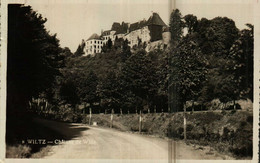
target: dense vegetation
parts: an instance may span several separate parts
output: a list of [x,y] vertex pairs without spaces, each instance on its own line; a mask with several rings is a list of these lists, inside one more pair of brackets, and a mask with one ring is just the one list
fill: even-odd
[[[103,47],[103,52],[94,56],[85,56],[71,55],[66,58],[65,68],[62,70],[63,74],[63,78],[60,84],[61,88],[67,87],[72,88],[65,91],[59,91],[60,95],[66,104],[70,104],[74,109],[74,111],[86,112],[89,108],[93,108],[92,112],[97,113],[101,112],[106,113],[114,111],[117,113],[135,113],[140,111],[149,112],[182,111],[187,101],[192,101],[204,107],[211,101],[218,98],[224,104],[231,101],[234,101],[234,109],[236,106],[235,101],[241,99],[248,99],[253,100],[253,26],[247,23],[248,29],[239,30],[235,25],[234,21],[226,17],[217,17],[211,20],[203,18],[199,21],[195,15],[187,15],[183,17],[178,9],[172,12],[170,23],[170,30],[172,34],[172,44],[165,49],[155,49],[149,52],[144,51],[141,41],[134,49],[130,51],[125,42],[119,39],[115,41],[115,45]],[[75,107],[84,104],[86,110],[82,111]],[[184,29],[187,29],[187,34],[183,34]]]
[[[47,32],[44,26],[46,20],[29,8],[16,5],[9,8],[11,18],[9,23],[8,70],[8,113],[29,108],[33,111],[47,112],[57,114],[67,112],[71,114],[86,113],[91,107],[93,113],[108,112],[124,113],[151,112],[179,111],[183,110],[187,101],[191,101],[203,106],[214,99],[218,99],[223,103],[234,101],[241,99],[253,99],[253,26],[247,23],[248,29],[239,30],[235,25],[234,21],[226,17],[217,17],[211,20],[204,18],[199,20],[193,15],[187,15],[183,17],[178,9],[172,11],[169,25],[172,36],[172,40],[169,46],[163,49],[156,48],[148,53],[144,49],[145,44],[141,42],[131,51],[127,44],[127,40],[117,39],[114,44],[104,46],[101,53],[94,56],[84,56],[84,40],[73,55],[68,48],[60,48],[58,39]],[[42,99],[39,103],[35,106],[35,99]],[[182,33],[187,28],[187,34]],[[42,101],[44,106],[39,107]]]

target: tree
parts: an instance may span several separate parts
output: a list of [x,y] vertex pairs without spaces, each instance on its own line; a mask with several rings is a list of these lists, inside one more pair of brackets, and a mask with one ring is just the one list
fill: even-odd
[[[106,53],[111,51],[113,44],[112,40],[109,38],[107,42],[102,46],[102,53]],[[117,40],[117,39],[116,38],[116,40]]]
[[227,69],[227,67],[232,67],[233,65],[229,56],[229,52],[232,45],[238,36],[238,31],[233,20],[226,17],[217,17],[211,20],[205,18],[199,19],[196,29],[193,33],[197,35],[196,40],[201,51],[204,55],[206,59],[207,64],[205,65],[208,71],[206,75],[206,81],[204,81],[199,100],[203,102],[207,102],[214,99],[220,99],[223,103],[232,100],[236,96],[237,98],[237,88],[238,88],[234,82],[234,77],[232,77],[233,72]]
[[197,26],[198,22],[197,17],[191,14],[189,14],[185,16],[184,15],[185,25],[188,29],[188,33],[190,33],[196,31]]
[[60,95],[61,99],[65,100],[65,102],[71,105],[73,109],[73,113],[77,112],[76,111],[76,105],[79,104],[80,100],[79,95],[78,97],[77,87],[77,83],[71,79],[69,79],[65,81],[61,86],[60,91]]
[[122,76],[121,76],[123,84],[128,92],[136,97],[137,104],[135,105],[139,108],[137,109],[143,110],[143,106],[145,105],[149,105],[149,102],[152,101],[153,97],[156,93],[157,83],[157,78],[155,68],[144,50],[139,50],[141,51],[136,52],[136,54],[132,54],[123,66],[122,69]]
[[170,111],[168,105],[169,101],[168,100],[168,89],[169,65],[169,61],[168,52],[159,50],[158,50],[154,52],[156,52],[158,56],[158,59],[156,59],[158,63],[156,66],[156,73],[158,78],[157,82],[157,95],[156,95],[154,100],[153,100],[156,105],[161,107],[164,109],[162,110],[168,109],[168,111]]
[[169,29],[171,33],[171,40],[174,46],[175,45],[181,40],[181,39],[183,35],[183,29],[185,24],[184,23],[182,19],[183,19],[181,14],[179,10],[178,9],[174,9],[176,10],[173,10],[170,16],[170,20],[169,24],[170,28]]
[[66,47],[62,49],[62,54],[66,57],[64,58],[71,57],[73,54],[69,48],[67,47]]
[[238,30],[235,25],[235,23],[233,20],[226,17],[217,17],[211,20],[208,20],[204,18],[200,21],[199,20],[197,29],[198,33],[199,45],[200,46],[203,53],[204,54],[213,55],[223,57],[228,54],[229,50],[231,47],[234,41],[237,39],[238,35]]
[[77,56],[81,56],[85,54],[84,50],[85,48],[85,42],[86,41],[82,40],[81,44],[79,44],[77,49],[74,54],[74,56],[79,57]]
[[97,92],[98,81],[98,77],[96,75],[93,71],[90,71],[90,72],[82,74],[82,76],[80,78],[78,89],[79,95],[82,101],[89,104],[90,108],[93,108],[94,104],[99,102],[99,98]]
[[122,108],[120,108],[119,103],[120,105],[120,100],[121,94],[119,84],[120,84],[116,75],[115,72],[111,72],[113,71],[109,72],[106,78],[101,82],[100,83],[98,87],[98,92],[99,96],[102,100],[102,105],[106,107],[107,109],[111,111],[114,109],[120,109],[121,113],[122,112]]
[[112,48],[112,41],[109,37],[109,40],[107,42],[107,48],[110,49]]
[[123,47],[122,51],[120,55],[121,57],[121,59],[124,63],[131,55],[131,53],[130,48],[128,44],[129,43],[127,39],[126,38],[123,42],[122,48]]
[[44,25],[47,19],[45,19],[39,14],[32,10],[30,6],[25,6],[17,4],[8,6],[8,49],[7,72],[7,111],[8,115],[13,113],[18,117],[18,113],[13,112],[25,112],[29,102],[32,97],[37,98],[39,94],[43,92],[48,88],[50,88],[57,75],[60,75],[59,70],[62,66],[62,62],[63,56],[61,56],[61,49],[59,45],[59,41],[56,37],[56,35],[51,35],[46,30]]
[[207,69],[205,67],[205,59],[198,46],[198,43],[194,41],[195,35],[186,35],[182,40],[175,49],[171,52],[170,56],[169,81],[169,102],[174,104],[172,110],[178,111],[182,110],[184,105],[187,100],[196,100],[199,96],[200,91],[202,84],[205,79],[205,74],[207,73]]
[[253,102],[253,59],[254,39],[254,29],[253,25],[249,24],[247,24],[247,25],[249,29],[244,29],[239,33],[239,37],[238,38],[230,49],[230,53],[229,57],[232,61],[232,65],[230,66],[228,70],[232,72],[233,77],[236,82],[236,87],[239,88],[239,95],[245,98],[250,98]]

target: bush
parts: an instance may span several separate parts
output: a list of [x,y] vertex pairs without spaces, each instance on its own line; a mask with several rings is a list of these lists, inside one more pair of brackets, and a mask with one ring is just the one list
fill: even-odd
[[238,111],[234,110],[233,110],[229,113],[232,114],[234,114]]
[[251,115],[249,116],[248,116],[246,121],[250,123],[253,123],[253,116]]

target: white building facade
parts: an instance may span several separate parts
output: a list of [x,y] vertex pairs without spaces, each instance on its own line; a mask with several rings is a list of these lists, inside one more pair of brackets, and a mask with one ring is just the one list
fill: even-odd
[[104,41],[103,43],[103,41],[100,36],[96,35],[98,34],[94,34],[86,41],[85,48],[85,54],[88,55],[93,55],[97,53],[101,53]]

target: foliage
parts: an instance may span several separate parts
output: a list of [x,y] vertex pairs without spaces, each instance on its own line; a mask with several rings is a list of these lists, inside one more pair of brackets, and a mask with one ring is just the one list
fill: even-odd
[[102,106],[111,111],[113,109],[119,109],[120,105],[119,106],[122,93],[121,95],[121,90],[119,86],[119,81],[115,73],[111,71],[104,80],[100,82],[97,91],[99,96],[102,100],[101,101]]
[[204,80],[205,82],[205,77],[207,70],[205,66],[206,60],[199,47],[197,42],[195,42],[196,35],[191,34],[184,37],[177,47],[171,52],[170,57],[169,85],[170,92],[172,100],[169,101],[179,104],[171,109],[176,110],[182,110],[185,102],[189,100],[197,100],[200,93],[202,86]]
[[75,82],[71,79],[70,79],[66,81],[61,85],[60,91],[60,95],[61,99],[65,100],[65,102],[72,105],[73,109],[75,109],[75,107],[79,102],[79,97],[77,93],[77,86]]
[[[140,41],[138,46],[131,49],[128,45],[128,41],[117,37],[113,43],[111,39],[103,46],[102,53],[91,56],[72,55],[68,48],[60,49],[60,53],[61,57],[66,58],[59,65],[66,65],[61,70],[63,77],[57,77],[53,85],[57,85],[45,90],[45,96],[49,99],[55,97],[54,103],[58,104],[57,95],[60,95],[60,103],[70,104],[75,110],[77,105],[99,103],[99,109],[113,110],[126,112],[147,111],[147,109],[155,108],[161,110],[171,109],[171,111],[179,111],[183,109],[184,105],[187,101],[195,101],[201,104],[209,103],[212,99],[218,99],[224,103],[242,98],[247,98],[252,95],[253,63],[253,26],[248,25],[251,28],[240,31],[236,28],[234,21],[225,17],[219,17],[209,20],[205,18],[199,19],[195,16],[190,14],[183,17],[178,9],[172,11],[170,21],[170,30],[172,33],[172,41],[169,49],[156,49],[148,53],[144,50],[146,45]],[[84,40],[79,46],[78,51],[84,51]],[[188,27],[188,32],[184,37],[183,32],[184,27]]]
[[82,102],[89,103],[91,107],[92,107],[95,102],[99,102],[99,99],[97,93],[98,78],[94,72],[92,71],[91,71],[87,74],[83,74],[80,78],[78,90],[79,94],[80,97]]
[[62,50],[59,45],[59,41],[56,37],[56,35],[52,35],[46,30],[44,25],[47,19],[45,19],[39,14],[32,10],[30,6],[25,6],[16,4],[18,5],[8,5],[8,46],[7,81],[7,88],[8,96],[7,101],[8,109],[8,113],[21,110],[26,109],[29,101],[33,97],[37,98],[39,94],[45,91],[46,89],[51,87],[56,76],[60,74],[59,71],[63,64],[64,55],[61,52]]
[[77,49],[74,54],[74,56],[79,57],[77,56],[81,56],[85,54],[84,50],[85,48],[85,42],[86,41],[82,40],[81,44],[79,44]]
[[239,88],[240,92],[239,92],[241,96],[245,98],[250,98],[253,102],[253,59],[254,39],[253,37],[254,29],[253,25],[249,24],[247,24],[247,25],[249,29],[245,29],[240,32],[238,38],[234,43],[230,49],[230,56],[232,63],[233,61],[233,66],[228,69],[233,72],[234,79],[236,83],[237,88]]
[[204,18],[199,21],[198,20],[198,25],[197,30],[199,41],[199,45],[201,48],[203,54],[213,55],[223,57],[228,54],[228,52],[234,41],[237,38],[238,34],[238,30],[235,25],[234,21],[226,17],[217,17],[211,20],[208,20]]
[[191,14],[189,14],[185,16],[184,15],[185,25],[188,29],[188,33],[190,34],[192,32],[196,31],[197,29],[198,22],[197,17]]
[[[126,62],[124,66],[122,68],[122,76],[121,76],[123,84],[121,85],[124,85],[126,90],[128,90],[129,94],[133,94],[137,98],[138,104],[142,105],[144,103],[149,105],[149,102],[151,102],[156,92],[158,86],[157,85],[157,81],[158,79],[156,75],[156,70],[152,63],[151,59],[149,58],[144,50],[139,50],[136,54],[132,54]],[[142,106],[139,106],[139,109],[143,110]]]
[[170,21],[169,23],[171,35],[171,40],[173,44],[174,45],[178,43],[181,39],[183,35],[183,29],[185,24],[184,24],[183,20],[182,15],[178,9],[174,9],[176,10],[173,10],[170,16]]

